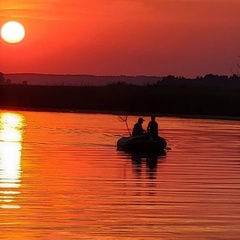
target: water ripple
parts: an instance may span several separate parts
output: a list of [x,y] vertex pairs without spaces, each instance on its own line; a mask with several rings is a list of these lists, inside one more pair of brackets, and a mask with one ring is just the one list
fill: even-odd
[[[0,155],[0,188],[1,220],[0,227],[2,240],[26,239],[99,239],[103,240],[116,239],[167,239],[171,240],[180,239],[238,239],[240,234],[240,161],[239,124],[233,121],[168,118],[159,118],[161,135],[168,139],[168,143],[171,149],[166,152],[166,156],[160,156],[152,161],[141,155],[137,160],[130,154],[116,151],[116,140],[127,132],[121,122],[117,122],[115,116],[110,115],[21,112],[25,118],[24,135],[21,144],[21,162],[14,161],[15,165],[8,165],[8,161],[4,161],[6,155]],[[131,116],[128,124],[132,126],[137,117]]]

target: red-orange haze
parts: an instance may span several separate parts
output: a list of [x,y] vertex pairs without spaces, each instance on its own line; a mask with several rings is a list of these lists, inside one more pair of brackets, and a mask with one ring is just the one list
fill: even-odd
[[202,76],[209,73],[232,75],[231,69],[235,71],[240,60],[240,33],[239,29],[240,17],[240,0],[100,0],[75,0],[67,1],[63,0],[55,1],[42,0],[38,1],[2,0],[0,4],[0,26],[10,20],[17,20],[25,26],[27,37],[19,44],[9,44],[0,40],[0,72],[8,73],[25,72],[71,74],[120,75],[155,75],[159,76],[172,75],[189,77]]

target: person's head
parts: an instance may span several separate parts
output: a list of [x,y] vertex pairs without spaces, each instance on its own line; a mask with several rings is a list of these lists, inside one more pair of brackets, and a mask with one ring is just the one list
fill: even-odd
[[144,120],[144,119],[140,117],[138,120],[138,123],[142,124]]
[[155,121],[156,116],[152,115],[151,118],[152,121]]

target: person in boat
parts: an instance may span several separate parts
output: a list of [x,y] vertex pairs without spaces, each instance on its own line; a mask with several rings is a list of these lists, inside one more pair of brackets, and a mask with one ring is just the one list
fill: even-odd
[[144,121],[144,119],[140,117],[141,118],[139,118],[137,123],[135,123],[132,133],[133,138],[135,136],[143,135],[145,131],[144,130],[142,126],[142,125]]
[[158,136],[158,124],[155,119],[156,118],[155,116],[151,116],[151,120],[148,124],[147,129],[148,135],[150,135],[152,137],[157,138]]

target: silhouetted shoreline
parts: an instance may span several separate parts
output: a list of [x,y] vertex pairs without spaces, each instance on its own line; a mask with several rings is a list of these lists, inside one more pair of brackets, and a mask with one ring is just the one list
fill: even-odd
[[125,112],[103,111],[89,111],[85,110],[83,111],[79,110],[65,109],[56,109],[50,108],[52,109],[42,108],[1,108],[0,111],[16,111],[16,112],[20,111],[27,112],[27,111],[32,112],[46,112],[67,113],[73,113],[94,114],[106,114],[120,116],[139,116],[146,117],[150,116],[154,114],[158,117],[178,118],[191,119],[208,119],[221,120],[240,121],[240,117],[225,116],[221,116],[201,115],[185,115],[161,114],[148,112],[142,113],[144,112],[136,112],[132,113],[132,112],[127,113]]
[[184,115],[178,114],[180,115],[168,114],[163,114],[148,112],[123,112],[109,111],[89,110],[75,110],[69,109],[39,108],[35,108],[17,107],[19,108],[13,107],[10,107],[6,108],[0,108],[0,111],[11,111],[22,112],[26,111],[37,112],[46,112],[67,113],[72,113],[93,114],[106,114],[120,116],[124,116],[122,117],[129,116],[136,116],[136,117],[140,116],[145,117],[149,116],[154,115],[158,117],[178,118],[191,119],[206,119],[219,120],[240,121],[240,117],[227,116],[223,116],[199,115]]
[[240,99],[240,93],[239,88],[224,88],[204,86],[190,86],[186,87],[171,85],[149,85],[143,86],[129,85],[122,83],[111,84],[113,85],[101,86],[86,86],[82,87],[60,86],[0,85],[0,109],[43,111],[74,112],[93,113],[106,113],[120,115],[149,115],[154,114],[158,116],[163,116],[220,119],[225,119],[238,120],[240,117],[240,109],[238,104]]

